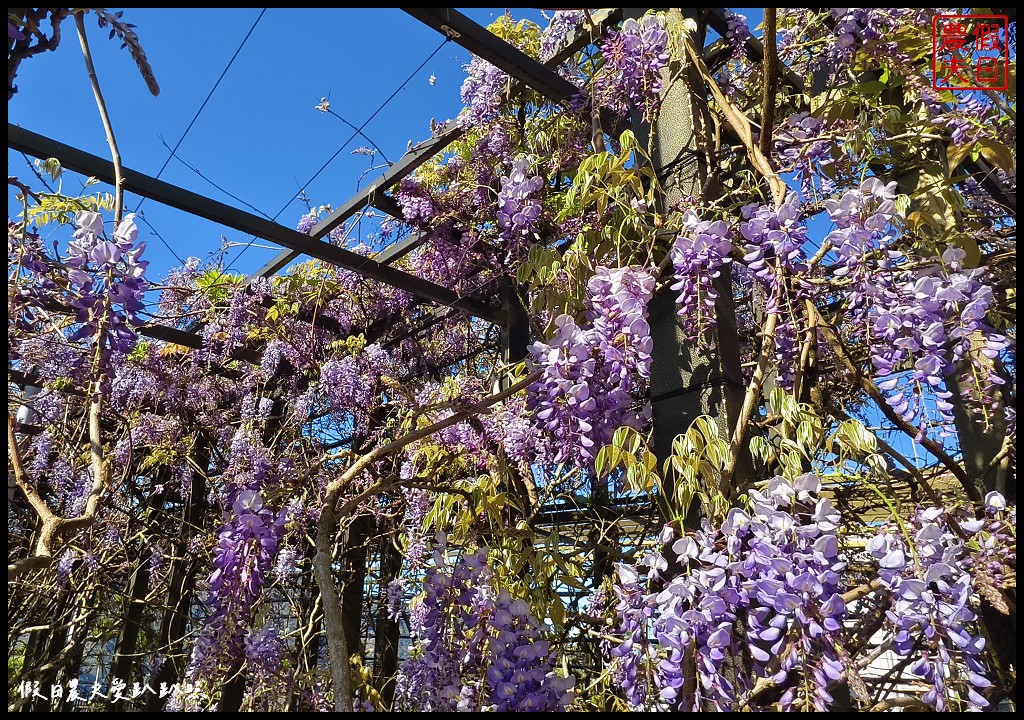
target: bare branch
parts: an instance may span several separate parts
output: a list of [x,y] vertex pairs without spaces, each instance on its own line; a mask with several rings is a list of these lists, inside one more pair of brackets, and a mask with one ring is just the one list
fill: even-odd
[[745,393],[738,420],[730,442],[730,455],[729,460],[720,480],[719,489],[726,498],[730,497],[730,485],[738,464],[742,446],[745,441],[750,422],[758,405],[762,387],[766,376],[770,359],[774,346],[775,329],[778,321],[778,313],[768,312],[761,333],[762,342],[756,367]]
[[766,157],[753,141],[751,122],[744,114],[725,94],[714,79],[703,60],[702,53],[696,46],[691,33],[683,31],[682,38],[684,47],[691,60],[707,84],[725,119],[742,142],[753,167],[765,177],[769,185],[776,207],[781,206],[786,196],[786,184],[775,171]]
[[123,166],[105,102],[94,67],[84,24],[84,12],[77,12],[74,16],[87,71],[105,131],[107,142],[110,147],[115,177],[115,195],[114,218],[115,229],[122,219],[124,187]]

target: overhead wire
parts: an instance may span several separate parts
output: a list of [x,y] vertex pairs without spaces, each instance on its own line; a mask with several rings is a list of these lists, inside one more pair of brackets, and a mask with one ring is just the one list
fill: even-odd
[[[338,148],[306,182],[302,184],[298,190],[273,217],[274,222],[290,206],[295,199],[305,192],[308,187],[341,153],[355,138],[362,135],[365,128],[419,73],[440,51],[451,39],[446,37],[430,55],[420,63],[417,67],[380,105]],[[231,269],[257,238],[253,237],[234,258],[227,269]]]
[[[176,153],[218,88],[220,84],[244,47],[268,8],[262,8],[260,13],[239,45],[202,103],[183,132],[154,178],[159,179],[171,160],[175,157]],[[143,196],[134,211],[137,212],[147,197]]]
[[[246,44],[268,8],[262,8],[259,14],[235,51],[213,86],[172,149],[154,178],[158,180],[176,154],[181,145],[191,130]],[[184,261],[159,233],[155,234],[180,264],[185,265]],[[144,193],[133,211],[138,214],[147,197]]]

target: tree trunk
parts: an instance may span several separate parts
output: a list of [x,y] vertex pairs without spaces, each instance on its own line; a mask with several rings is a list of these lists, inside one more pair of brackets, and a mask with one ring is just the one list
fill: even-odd
[[[653,298],[649,306],[652,340],[651,396],[654,427],[652,449],[661,469],[672,453],[672,443],[700,414],[714,417],[724,440],[731,438],[743,399],[743,387],[732,285],[727,271],[714,281],[719,298],[716,304],[717,331],[707,341],[708,349],[700,349],[682,334],[675,304],[675,293],[667,288]],[[680,62],[676,57],[663,72],[664,86],[658,120],[653,129],[634,115],[634,131],[642,146],[650,141],[652,166],[666,194],[660,200],[659,211],[664,213],[684,196],[706,197],[716,190],[709,185],[713,172],[704,159],[709,154],[700,152],[702,144],[709,136],[701,106],[695,103],[692,88],[703,88],[703,80],[687,68],[679,76]],[[669,10],[667,21],[670,32],[678,32],[684,18],[695,18],[696,9]],[[675,489],[668,477],[664,477],[664,512],[669,517],[679,511],[673,500]],[[752,466],[747,458],[741,459],[735,479],[742,482],[752,474]],[[694,526],[700,516],[699,504],[694,500],[687,515],[687,526]],[[624,16],[638,18],[646,9],[624,9]]]
[[[190,557],[188,547],[195,528],[199,527],[207,510],[205,473],[195,470],[192,475],[189,495],[183,510],[183,525],[182,532],[173,548],[173,557],[168,570],[168,586],[165,604],[165,610],[161,623],[159,641],[165,660],[149,684],[155,692],[149,696],[146,702],[146,712],[160,712],[166,703],[167,696],[160,697],[161,684],[170,687],[182,678],[187,668],[187,659],[184,653],[184,648],[199,565],[197,559]],[[194,459],[197,467],[205,470],[209,464],[207,445],[197,443]]]
[[374,642],[374,658],[373,667],[376,686],[380,694],[385,709],[390,709],[394,703],[395,679],[398,669],[399,621],[389,618],[387,605],[388,587],[392,581],[398,578],[401,571],[403,556],[394,543],[395,538],[389,534],[380,538],[380,586]]

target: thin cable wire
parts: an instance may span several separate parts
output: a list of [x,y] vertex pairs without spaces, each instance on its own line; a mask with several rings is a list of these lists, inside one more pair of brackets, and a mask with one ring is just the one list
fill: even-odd
[[[451,39],[446,37],[441,43],[371,115],[361,124],[314,174],[300,188],[273,217],[274,222],[290,206],[293,201],[303,193],[306,189],[336,158],[357,136],[362,135],[363,130],[390,102],[425,67]],[[241,250],[225,271],[230,270],[257,238],[253,237]]]
[[[354,130],[368,142],[371,144],[376,151],[389,166],[393,164],[386,156],[376,143],[358,128],[335,111],[329,108],[329,103],[325,112],[337,118]],[[317,109],[321,109],[319,105]]]
[[39,170],[31,159],[22,151],[21,155],[28,166],[47,190],[50,194],[56,194],[52,187],[39,171]]
[[[250,37],[265,13],[267,9],[262,8],[260,13],[239,45],[222,72],[173,148],[154,178],[159,179],[171,160],[176,157],[176,153],[217,89]],[[146,223],[164,246],[181,265],[185,264],[184,260],[174,249],[155,229],[143,216],[139,215]],[[139,214],[141,207],[147,198],[144,194],[135,208],[134,213]]]
[[[240,197],[232,193],[205,175],[198,167],[176,155],[173,155],[180,163],[218,190],[251,210],[255,213],[262,216],[271,222],[275,221],[269,215]],[[166,143],[163,144],[167,147]]]
[[[238,47],[192,119],[157,173],[154,179],[159,179],[162,173],[166,168],[203,111],[245,45],[268,8],[262,8],[260,13]],[[147,197],[143,196],[135,210],[136,214]]]

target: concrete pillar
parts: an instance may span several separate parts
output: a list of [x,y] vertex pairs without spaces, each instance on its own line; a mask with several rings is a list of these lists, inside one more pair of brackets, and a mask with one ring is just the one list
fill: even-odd
[[[670,456],[673,441],[678,434],[685,432],[696,417],[706,414],[716,419],[722,438],[728,440],[736,424],[743,395],[743,384],[731,280],[725,272],[715,283],[720,296],[716,306],[718,326],[711,334],[704,348],[685,338],[679,324],[673,291],[666,289],[655,295],[649,307],[653,343],[651,389],[654,428],[652,449],[661,467]],[[718,190],[710,184],[711,173],[706,158],[710,156],[700,147],[701,139],[710,136],[701,129],[707,125],[700,108],[705,96],[696,97],[690,88],[703,88],[703,80],[694,72],[679,76],[680,58],[674,56],[665,71],[660,111],[653,127],[634,116],[634,131],[642,145],[650,144],[653,167],[665,191],[658,212],[667,213],[682,197],[693,196],[709,200]],[[679,34],[684,19],[697,19],[697,8],[668,10],[667,20],[669,34]],[[695,501],[688,514],[687,525],[697,522],[700,510]],[[644,9],[624,9],[624,16],[638,18],[644,14]],[[741,462],[735,480],[741,482],[750,464]],[[666,482],[666,495],[672,492],[671,486]]]

